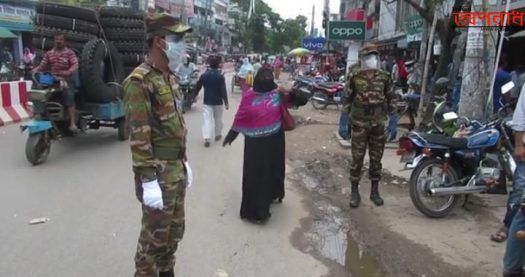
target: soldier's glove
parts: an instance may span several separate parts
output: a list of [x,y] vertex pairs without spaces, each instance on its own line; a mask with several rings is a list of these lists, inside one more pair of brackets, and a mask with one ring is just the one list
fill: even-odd
[[162,193],[161,189],[157,180],[156,180],[148,182],[142,183],[143,191],[143,204],[151,208],[156,209],[163,209],[164,205],[163,204]]
[[187,179],[187,186],[188,188],[192,186],[193,175],[192,174],[192,169],[190,167],[188,162],[187,161],[185,162],[184,163],[186,169]]

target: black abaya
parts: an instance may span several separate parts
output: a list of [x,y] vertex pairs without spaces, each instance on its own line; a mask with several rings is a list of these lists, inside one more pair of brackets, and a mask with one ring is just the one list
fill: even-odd
[[255,138],[245,137],[244,161],[243,168],[242,200],[240,213],[241,218],[256,221],[264,221],[270,217],[269,205],[275,200],[282,200],[284,196],[285,160],[285,135],[283,129],[277,133],[267,137]]

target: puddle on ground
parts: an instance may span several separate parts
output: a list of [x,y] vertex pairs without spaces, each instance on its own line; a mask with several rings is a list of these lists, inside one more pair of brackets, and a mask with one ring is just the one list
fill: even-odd
[[326,187],[334,184],[328,184],[331,180],[330,176],[319,176],[320,171],[312,170],[308,168],[299,174],[301,180],[304,187],[313,194],[314,203],[318,212],[314,216],[313,223],[308,231],[306,231],[305,236],[321,256],[337,263],[346,269],[352,277],[382,277],[385,275],[380,263],[375,257],[367,253],[364,246],[355,240],[349,231],[348,221],[345,214],[340,208],[333,204],[327,194],[329,193]]
[[382,270],[380,265],[376,258],[363,251],[362,247],[358,243],[352,239],[350,233],[348,236],[346,253],[345,264],[345,268],[350,272],[353,277],[383,277],[384,273]]

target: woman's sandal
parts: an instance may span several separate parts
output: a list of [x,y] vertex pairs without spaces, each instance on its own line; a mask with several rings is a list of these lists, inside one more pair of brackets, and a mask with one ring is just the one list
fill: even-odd
[[492,241],[500,243],[505,241],[507,238],[507,230],[505,227],[501,227],[496,233],[492,234],[490,238],[491,238]]

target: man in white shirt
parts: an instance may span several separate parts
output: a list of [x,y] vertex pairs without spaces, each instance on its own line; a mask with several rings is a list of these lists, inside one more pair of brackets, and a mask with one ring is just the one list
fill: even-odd
[[521,90],[518,102],[512,120],[512,128],[514,132],[515,144],[514,156],[517,166],[515,171],[512,185],[513,187],[512,191],[509,195],[507,208],[507,212],[503,221],[504,225],[496,235],[502,235],[503,239],[508,237],[504,259],[503,277],[507,277],[522,276],[525,258],[525,241],[517,237],[517,231],[525,230],[525,200],[524,196],[525,188],[525,144],[524,140],[525,124],[525,85]]

